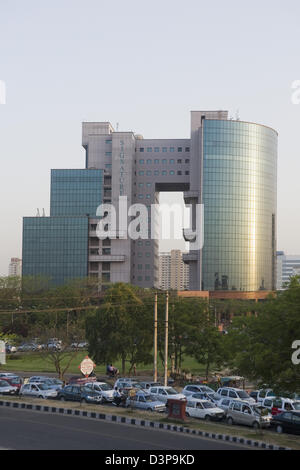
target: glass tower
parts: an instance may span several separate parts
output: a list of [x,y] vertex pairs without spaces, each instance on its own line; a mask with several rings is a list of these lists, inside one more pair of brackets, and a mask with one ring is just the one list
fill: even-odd
[[276,204],[277,132],[269,128],[259,124],[227,120],[203,120],[203,179],[202,198],[204,206],[204,244],[202,252],[202,290],[234,290],[245,291],[270,290],[275,288],[276,230]]

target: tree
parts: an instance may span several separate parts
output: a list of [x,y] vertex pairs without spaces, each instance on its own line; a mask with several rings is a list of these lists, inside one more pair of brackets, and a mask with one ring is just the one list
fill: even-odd
[[295,392],[300,389],[300,367],[292,362],[291,357],[293,352],[292,347],[293,342],[300,339],[300,278],[296,276],[290,282],[287,290],[277,293],[276,297],[270,298],[263,304],[257,306],[258,316],[236,318],[224,340],[227,362],[236,372],[256,381],[261,385],[267,386],[277,391]]
[[131,370],[135,364],[141,363],[146,364],[151,360],[151,352],[153,339],[152,332],[152,313],[142,299],[144,291],[128,284],[116,283],[107,290],[104,297],[102,305],[93,312],[89,314],[86,320],[86,338],[89,343],[89,353],[93,360],[98,364],[108,364],[120,359],[122,363],[122,372],[124,375],[126,368],[126,362],[129,362]]

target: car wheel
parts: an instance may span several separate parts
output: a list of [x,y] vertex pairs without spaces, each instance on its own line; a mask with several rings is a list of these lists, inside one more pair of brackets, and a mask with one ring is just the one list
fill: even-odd
[[147,408],[147,412],[148,411],[152,412],[154,410],[151,408]]
[[277,425],[276,428],[276,432],[278,433],[282,433],[283,431],[283,429],[281,425]]
[[65,399],[62,395],[60,398],[60,401],[65,401]]
[[205,415],[205,421],[210,421],[211,419],[210,415]]
[[186,417],[190,417],[190,416],[188,412],[186,412]]
[[253,428],[257,430],[258,428],[259,430],[260,426],[258,422],[256,420],[253,424]]
[[39,399],[43,399],[44,397],[41,395],[38,396]]
[[227,424],[229,425],[233,425],[234,423],[233,424],[233,419],[230,417],[228,417],[227,420]]

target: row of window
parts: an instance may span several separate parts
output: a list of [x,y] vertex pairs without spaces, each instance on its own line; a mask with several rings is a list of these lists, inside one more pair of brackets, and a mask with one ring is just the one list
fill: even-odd
[[[161,172],[158,170],[154,170],[153,173],[153,175],[157,176],[161,174],[162,175],[167,175],[167,174],[171,175],[171,176],[176,174],[176,172],[174,170],[170,170],[169,172],[166,170],[162,170]],[[137,173],[141,176],[144,176],[146,173],[146,176],[150,176],[152,175],[152,171],[150,170],[145,171],[141,170]],[[190,172],[187,170],[188,171],[184,171],[178,170],[180,171],[177,171],[177,175],[189,175]]]
[[[157,147],[151,148],[153,147],[148,147],[147,146],[146,151],[150,153],[153,151],[156,153],[161,152],[159,151],[166,152],[175,152],[175,147],[169,147],[169,149],[168,151],[168,147],[162,147],[161,151],[160,148],[161,147]],[[183,152],[183,147],[177,147],[177,152]],[[189,152],[190,151],[190,147],[185,147],[184,150],[185,152]],[[145,150],[146,149],[142,147],[138,150],[141,152],[144,152]]]
[[[155,159],[152,161],[151,159],[147,159],[146,162],[146,164],[152,164],[152,162],[155,164],[160,164],[160,160],[159,159]],[[175,164],[175,159],[169,159],[169,164]],[[161,162],[163,164],[167,164],[168,162],[168,160],[166,159],[162,159]],[[144,164],[145,162],[145,160],[143,159],[139,159],[139,164]],[[183,162],[183,160],[181,159],[177,159],[177,164],[182,164]],[[189,159],[185,159],[185,163],[187,164],[191,161]]]

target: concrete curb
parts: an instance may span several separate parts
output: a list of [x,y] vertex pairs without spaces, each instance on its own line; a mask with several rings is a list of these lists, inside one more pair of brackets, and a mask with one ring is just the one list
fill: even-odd
[[138,426],[147,427],[154,429],[159,429],[176,432],[190,434],[196,436],[230,442],[268,450],[293,450],[290,448],[281,446],[236,436],[233,436],[225,434],[214,433],[188,428],[183,426],[164,423],[160,423],[156,421],[143,420],[138,418],[128,418],[124,416],[114,415],[89,411],[58,407],[49,405],[37,405],[26,403],[0,400],[0,406],[8,407],[18,409],[37,411],[54,414],[64,414],[72,416],[104,420],[111,422],[121,423]]

